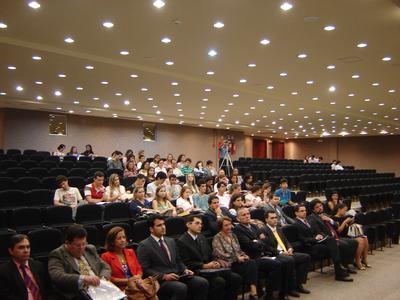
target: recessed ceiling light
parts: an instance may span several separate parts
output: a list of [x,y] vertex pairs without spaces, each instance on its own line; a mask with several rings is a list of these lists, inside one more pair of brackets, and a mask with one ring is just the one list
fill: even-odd
[[240,79],[239,82],[242,83],[246,83],[248,81],[245,79]]
[[382,61],[390,61],[391,59],[391,57],[384,57],[383,56]]
[[88,70],[93,70],[94,68],[95,67],[91,65],[87,65],[84,67]]
[[43,97],[39,95],[37,97],[36,95],[36,100],[41,101],[39,100],[43,100]]
[[249,62],[248,67],[252,68],[256,67],[256,64],[254,63],[250,63]]
[[60,107],[55,108],[58,110],[62,110],[62,108]]
[[326,25],[324,28],[325,31],[331,31],[335,30],[335,26],[333,25]]
[[202,109],[206,109],[208,107],[206,106],[201,106]]
[[367,43],[363,42],[361,42],[357,44],[358,49],[359,48],[362,48],[367,47]]
[[305,109],[302,107],[299,108],[300,112],[301,111]]
[[373,85],[371,86],[379,86],[380,84],[376,82],[371,84]]
[[387,91],[390,93],[395,93],[395,90],[393,89]]
[[227,104],[229,105],[227,106],[233,106],[235,104],[231,102]]
[[149,101],[153,101],[155,99],[152,97],[148,97],[147,100]]
[[220,21],[218,21],[214,23],[213,26],[214,28],[219,29],[223,28],[224,27],[224,23]]
[[298,92],[294,91],[296,92],[292,92],[291,95],[298,95]]
[[348,94],[349,97],[354,97],[356,95],[353,93]]
[[115,96],[122,96],[122,93],[118,92],[117,93],[116,91]]
[[149,89],[144,87],[140,89],[142,92],[147,92],[148,90]]
[[264,102],[264,99],[259,99],[256,101],[260,102]]
[[330,86],[329,88],[329,92],[335,92],[336,91],[336,87],[334,86]]
[[314,81],[312,80],[310,80],[305,83],[309,85],[315,84],[314,83]]
[[118,53],[121,53],[119,54],[125,56],[130,54],[129,51],[125,50],[122,50]]
[[331,105],[335,105],[337,103],[333,101],[330,102]]
[[140,77],[136,74],[131,74],[130,77],[133,78],[137,78]]
[[366,131],[362,131],[361,130],[360,135],[366,135],[368,133]]
[[205,74],[210,75],[214,75],[215,74],[214,71],[207,71],[207,73]]
[[281,4],[280,8],[285,11],[287,11],[291,9],[292,7],[293,9],[293,5],[292,4],[288,2],[285,2]]
[[213,91],[209,88],[204,89],[205,92],[209,92]]
[[100,83],[103,85],[107,85],[110,83],[107,81],[101,81]]
[[379,106],[384,106],[386,104],[382,103],[379,103]]
[[28,6],[34,9],[37,9],[41,7],[40,3],[39,3],[36,1],[30,1],[28,4]]
[[283,72],[279,74],[281,75],[279,76],[284,77],[288,75],[288,74],[284,72]]
[[16,70],[16,67],[12,65],[9,65],[7,68],[10,70]]
[[79,86],[75,88],[77,89],[75,90],[79,90],[79,91],[83,90],[83,87]]
[[62,92],[58,90],[56,90],[55,92],[54,90],[54,95],[57,96],[61,96],[62,94]]
[[162,0],[157,0],[153,1],[153,6],[155,6],[155,7],[160,9],[161,8],[165,6],[165,2]]
[[233,94],[234,99],[235,98],[239,97],[239,94]]
[[66,75],[61,73],[57,75],[59,76],[57,77],[62,78],[66,78]]
[[387,131],[383,129],[383,130],[380,131],[380,134],[387,134],[388,132]]
[[250,115],[250,113],[246,112],[243,114],[246,116]]
[[173,94],[175,97],[179,97],[180,95],[180,93],[175,93]]
[[365,102],[369,102],[372,101],[368,98],[364,99]]
[[176,105],[181,105],[183,103],[181,102],[176,102]]
[[84,112],[88,113],[91,113],[91,110],[87,110]]
[[105,108],[109,108],[109,104],[106,103],[102,106]]
[[43,83],[42,81],[35,81],[35,84],[40,85],[44,84]]
[[171,85],[176,86],[180,84],[177,82],[171,82]]
[[313,97],[312,100],[316,101],[316,100],[320,99],[317,97]]
[[267,89],[271,90],[274,89],[274,86],[270,86],[272,85],[268,86],[267,85]]
[[74,43],[74,39],[71,37],[66,37],[64,40],[65,42],[71,44],[69,43]]
[[131,111],[136,111],[138,109],[134,108],[131,108]]
[[297,57],[302,59],[307,57],[307,54],[301,53],[302,54],[298,54]]
[[350,109],[352,107],[349,105],[344,107],[347,109]]
[[208,100],[208,98],[203,98],[202,100],[203,102],[207,102]]
[[171,43],[171,38],[167,37],[163,37],[161,40],[162,43],[167,44]]
[[73,101],[73,104],[77,105],[81,103],[80,102],[76,100],[77,101]]
[[5,23],[1,22],[0,23],[0,29],[6,29],[8,27]]
[[208,55],[212,57],[216,56],[218,53],[216,50],[212,49],[211,48],[208,52]]
[[129,105],[130,103],[130,101],[128,100],[124,100],[124,105]]
[[205,115],[205,112],[200,112],[200,115]]
[[270,110],[271,113],[275,113],[277,111],[273,110]]
[[361,75],[356,74],[352,75],[353,80],[354,79],[357,79],[361,77],[359,76]]
[[38,56],[34,55],[36,56],[32,56],[32,59],[38,61],[42,60],[42,57]]
[[110,21],[105,21],[101,24],[106,28],[110,28],[114,27],[114,24]]
[[96,101],[99,100],[99,99],[100,98],[96,97],[91,98]]
[[69,113],[73,114],[75,112],[73,110],[69,110]]
[[182,112],[184,110],[180,108],[176,110],[179,112]]
[[270,44],[270,40],[269,40],[265,38],[260,40],[260,44],[265,45],[266,45]]
[[16,90],[18,91],[22,91],[25,89],[23,87],[18,85],[17,87],[16,85]]
[[334,66],[336,65],[328,65],[326,68],[330,70],[337,68]]
[[172,61],[166,61],[165,64],[169,66],[175,65],[174,64],[174,62]]

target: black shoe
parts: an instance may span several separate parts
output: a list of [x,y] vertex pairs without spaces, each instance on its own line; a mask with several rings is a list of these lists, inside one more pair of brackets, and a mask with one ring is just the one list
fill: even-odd
[[338,276],[334,278],[336,279],[334,280],[338,281],[349,282],[353,282],[353,279],[351,278],[339,276]]
[[352,274],[357,274],[357,271],[353,270],[354,269],[347,268],[346,271],[347,273]]
[[289,296],[296,297],[296,298],[300,297],[300,294],[295,290],[291,290],[293,291],[289,291],[288,294]]
[[310,294],[311,292],[312,291],[305,289],[301,284],[297,289],[298,292],[301,293],[306,294]]

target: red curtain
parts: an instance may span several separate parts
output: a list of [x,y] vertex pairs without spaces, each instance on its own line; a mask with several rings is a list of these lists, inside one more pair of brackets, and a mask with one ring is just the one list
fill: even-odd
[[266,140],[253,139],[253,158],[266,158],[267,146]]

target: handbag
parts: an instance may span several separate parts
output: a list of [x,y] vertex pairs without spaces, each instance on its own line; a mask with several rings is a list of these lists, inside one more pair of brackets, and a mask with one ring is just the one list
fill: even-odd
[[138,280],[133,278],[129,278],[125,291],[128,299],[133,300],[158,300],[157,293],[160,287],[159,283],[155,277],[146,277],[148,278]]
[[352,238],[363,236],[364,234],[363,230],[361,225],[357,224],[353,224],[349,226],[348,230],[348,234],[346,234],[350,237],[354,237]]

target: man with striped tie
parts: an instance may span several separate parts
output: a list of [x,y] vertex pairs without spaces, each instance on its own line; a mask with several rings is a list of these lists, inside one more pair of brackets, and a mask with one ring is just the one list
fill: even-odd
[[5,300],[43,300],[47,299],[48,286],[46,286],[46,273],[41,263],[30,259],[30,243],[28,237],[22,234],[17,234],[11,237],[8,250],[11,256],[11,260],[0,267],[0,299]]

